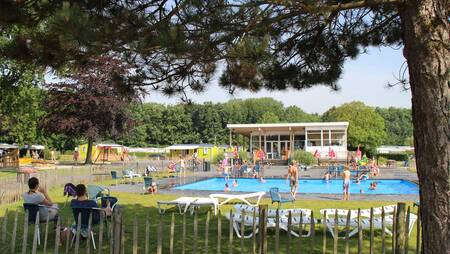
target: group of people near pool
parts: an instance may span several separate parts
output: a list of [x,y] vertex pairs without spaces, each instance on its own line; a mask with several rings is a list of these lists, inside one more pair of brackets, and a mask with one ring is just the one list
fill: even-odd
[[[339,174],[343,181],[343,200],[349,200],[350,196],[350,183],[360,184],[361,180],[367,180],[371,177],[379,175],[379,170],[375,160],[368,160],[366,156],[364,155],[361,160],[357,160],[357,158],[353,156],[349,165],[345,165],[343,171]],[[249,176],[259,179],[259,183],[265,183],[263,176],[263,164],[261,161],[257,161],[251,170],[247,171],[249,167],[248,163],[245,161],[236,160],[232,167],[228,167],[225,161],[219,167],[225,180],[225,184],[224,191],[231,191],[231,186],[235,189],[238,185],[238,181],[237,178],[243,176],[243,172],[248,172]],[[286,179],[290,188],[290,193],[294,200],[298,191],[299,183],[299,175],[298,162],[294,160],[289,164]],[[356,170],[363,168],[368,170],[356,175],[352,182],[352,175],[349,169]],[[372,181],[368,190],[377,190],[377,181]],[[330,171],[326,171],[324,178],[325,182],[329,181],[331,177]],[[360,188],[360,193],[363,194],[364,190]]]
[[224,191],[230,191],[230,179],[233,178],[232,184],[231,184],[234,188],[238,186],[237,178],[242,177],[245,173],[249,176],[253,178],[258,179],[261,184],[266,182],[263,176],[264,166],[262,162],[258,161],[253,166],[249,165],[247,161],[245,160],[236,159],[231,167],[227,166],[228,164],[228,158],[225,158],[219,166],[218,169],[222,174],[225,180],[225,184]]

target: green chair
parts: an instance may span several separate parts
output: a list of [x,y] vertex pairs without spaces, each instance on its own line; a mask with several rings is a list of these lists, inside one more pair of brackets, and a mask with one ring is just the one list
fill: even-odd
[[100,186],[94,185],[87,185],[88,198],[91,200],[98,200],[96,199],[103,197],[111,195],[109,189]]

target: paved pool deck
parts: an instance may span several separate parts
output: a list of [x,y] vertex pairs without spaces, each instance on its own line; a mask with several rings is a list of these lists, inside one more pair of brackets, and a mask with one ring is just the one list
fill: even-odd
[[[176,190],[171,187],[184,184],[219,176],[215,171],[213,172],[196,172],[191,176],[183,178],[178,177],[161,179],[157,181],[159,188],[159,193],[164,194],[172,194],[180,196],[193,196],[206,197],[210,194],[215,193],[221,193],[216,191],[186,190]],[[395,195],[369,194],[351,194],[351,200],[370,201],[392,201],[396,202],[401,201],[415,201],[419,199],[419,195]],[[416,182],[418,181],[417,176],[414,172],[411,172],[404,168],[398,168],[392,169],[382,168],[380,175],[371,179],[401,179]],[[109,187],[112,192],[144,193],[143,184],[141,183],[137,183],[135,184],[120,184]],[[341,200],[343,195],[337,194],[305,194],[301,193],[296,196],[297,200]],[[287,167],[273,166],[264,171],[265,178],[276,178],[285,177],[287,171]],[[322,178],[326,169],[320,168],[313,168],[306,171],[301,171],[299,175],[301,179],[318,179]],[[228,194],[232,194],[234,192],[228,192]],[[270,197],[266,194],[266,198]]]

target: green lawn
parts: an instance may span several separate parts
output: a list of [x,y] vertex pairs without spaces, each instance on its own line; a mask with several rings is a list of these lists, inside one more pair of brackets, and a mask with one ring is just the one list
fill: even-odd
[[[133,222],[135,218],[138,223],[138,253],[144,253],[144,245],[146,217],[149,216],[150,228],[149,242],[152,254],[156,252],[157,223],[161,220],[163,224],[163,253],[169,253],[169,239],[171,211],[161,216],[157,214],[156,200],[170,200],[178,197],[174,195],[146,195],[123,193],[111,193],[119,198],[120,204],[123,208],[125,219],[125,253],[132,253]],[[283,205],[283,208],[296,207],[308,208],[313,210],[317,216],[322,208],[368,208],[391,204],[394,202],[376,201],[350,201],[320,200],[299,200],[294,204]],[[73,220],[70,208],[64,205],[66,199],[62,195],[62,188],[56,188],[49,193],[61,208],[61,214],[64,225]],[[11,211],[18,210],[20,214],[19,219],[20,226],[18,231],[22,231],[23,219],[23,210],[20,202],[0,207],[0,217],[4,216],[6,209],[9,209],[8,216],[9,220],[8,227],[11,232],[14,215]],[[201,209],[198,215],[198,251],[204,250],[205,225],[207,209]],[[194,239],[194,216],[186,215],[187,226],[186,253],[193,253]],[[216,252],[217,236],[217,217],[211,216],[208,252]],[[175,213],[175,253],[180,253],[182,238],[182,216]],[[229,252],[229,222],[222,215],[222,252]],[[322,253],[323,229],[321,225],[316,225],[315,253]],[[269,230],[267,239],[269,253],[273,253],[275,246],[275,230]],[[286,253],[287,235],[284,231],[280,231],[280,253]],[[381,231],[375,231],[375,239],[374,243],[375,253],[381,253]],[[411,254],[415,249],[416,229],[414,229],[410,237],[409,245]],[[233,253],[240,253],[240,240],[234,234],[233,247]],[[244,253],[251,253],[252,239],[244,239]],[[310,238],[302,238],[303,253],[309,253],[309,246]],[[369,231],[364,231],[364,252],[368,252],[369,244]],[[351,253],[355,253],[357,249],[357,236],[350,238]],[[331,235],[327,233],[327,251],[332,254],[333,242]],[[234,205],[226,205],[221,208],[222,214],[230,212]],[[343,253],[344,249],[343,239],[338,241],[339,253]],[[298,238],[292,237],[292,250],[296,250]],[[10,244],[11,235],[7,235],[6,245],[0,246],[0,251]],[[386,240],[387,247],[387,253],[391,253],[391,238]],[[51,240],[48,246],[54,247],[54,232],[49,235]],[[103,247],[104,253],[109,253],[109,248],[106,240]],[[269,204],[271,199],[263,199],[262,204]],[[28,243],[31,249],[32,234],[30,233]],[[85,253],[85,241],[80,245],[84,248],[81,253]],[[22,241],[21,237],[16,243],[21,246]],[[42,245],[37,253],[42,253]],[[276,206],[269,205],[272,209]],[[22,250],[18,245],[17,250]]]

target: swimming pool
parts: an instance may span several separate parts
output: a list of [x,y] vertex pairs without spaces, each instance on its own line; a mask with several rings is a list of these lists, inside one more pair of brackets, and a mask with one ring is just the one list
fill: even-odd
[[[350,186],[350,192],[354,194],[359,194],[363,190],[364,194],[372,195],[373,194],[389,194],[393,195],[398,194],[406,194],[419,195],[419,186],[409,181],[396,179],[390,180],[381,180],[375,179],[373,180],[362,181],[358,184],[352,182]],[[237,178],[238,186],[233,188],[232,183],[232,179],[229,180],[231,191],[244,192],[251,192],[264,191],[269,192],[271,187],[278,187],[281,192],[289,192],[290,190],[289,184],[286,179],[265,179],[266,183],[260,183],[258,179],[242,178]],[[321,179],[311,179],[305,180],[301,179],[299,182],[299,186],[298,193],[338,194],[342,193],[343,180],[330,180],[328,183]],[[174,189],[181,190],[197,190],[220,191],[224,191],[225,179],[223,178],[213,178],[205,180],[199,181],[175,187]],[[374,181],[378,182],[378,186],[376,190],[369,190],[370,183]]]

